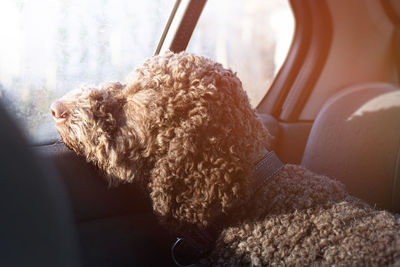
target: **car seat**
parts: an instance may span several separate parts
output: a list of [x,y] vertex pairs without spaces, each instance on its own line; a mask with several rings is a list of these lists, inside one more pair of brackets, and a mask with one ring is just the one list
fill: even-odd
[[34,266],[47,267],[58,266],[73,267],[80,266],[80,262],[76,240],[76,234],[73,224],[72,215],[66,192],[60,179],[52,167],[39,160],[37,155],[29,147],[22,134],[5,110],[0,105],[0,124],[2,128],[0,132],[0,205],[1,216],[0,225],[0,266]]
[[308,139],[301,164],[312,171],[338,179],[345,184],[350,193],[378,207],[400,213],[400,91],[397,86],[385,83],[366,83],[345,88],[330,98],[323,106],[313,125]]

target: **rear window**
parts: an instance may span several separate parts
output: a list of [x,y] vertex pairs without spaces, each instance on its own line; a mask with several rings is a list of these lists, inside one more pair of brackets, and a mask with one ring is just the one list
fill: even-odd
[[0,79],[0,96],[9,111],[18,119],[30,140],[36,144],[58,137],[49,110],[51,102],[82,84],[97,84],[103,81],[123,80],[135,66],[154,53],[159,39],[175,1],[171,0],[154,0],[150,1],[134,0],[53,0],[0,0]]

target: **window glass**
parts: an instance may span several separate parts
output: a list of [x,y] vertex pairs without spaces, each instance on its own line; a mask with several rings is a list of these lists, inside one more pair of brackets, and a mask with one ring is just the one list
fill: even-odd
[[199,21],[193,34],[187,50],[200,55],[205,55],[214,59],[236,72],[241,80],[253,106],[256,106],[266,93],[276,74],[283,62],[289,49],[294,31],[294,18],[287,0],[237,0],[233,1],[227,0],[211,0],[207,2]]
[[97,84],[103,81],[122,80],[137,64],[141,64],[145,58],[153,54],[166,22],[174,4],[175,0],[155,0],[149,1],[135,0],[0,0],[0,97],[10,112],[18,118],[30,139],[36,143],[58,137],[49,112],[50,103],[67,92],[84,84]]

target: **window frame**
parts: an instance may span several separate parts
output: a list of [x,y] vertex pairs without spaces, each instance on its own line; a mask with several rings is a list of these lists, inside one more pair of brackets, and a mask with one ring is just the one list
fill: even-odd
[[300,114],[310,95],[313,87],[317,81],[326,62],[330,50],[330,46],[333,34],[332,25],[332,19],[327,4],[323,1],[317,1],[307,0],[303,1],[289,0],[295,19],[295,30],[293,40],[286,59],[267,93],[256,108],[259,113],[267,113],[284,122],[298,122]]

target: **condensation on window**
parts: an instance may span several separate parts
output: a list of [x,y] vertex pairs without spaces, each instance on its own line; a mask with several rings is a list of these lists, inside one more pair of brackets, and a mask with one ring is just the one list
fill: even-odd
[[237,0],[233,1],[227,0],[215,0],[207,2],[188,46],[188,51],[210,57],[235,71],[241,80],[253,106],[257,105],[266,93],[283,62],[289,50],[294,31],[294,19],[288,0]]
[[51,102],[73,89],[83,84],[97,84],[104,81],[122,81],[134,67],[153,54],[166,22],[174,4],[175,0],[153,0],[149,1],[137,0],[27,0],[23,1],[13,0],[0,0],[0,98],[11,114],[17,118],[30,140],[35,143],[53,139],[58,136],[49,112]]

